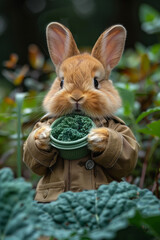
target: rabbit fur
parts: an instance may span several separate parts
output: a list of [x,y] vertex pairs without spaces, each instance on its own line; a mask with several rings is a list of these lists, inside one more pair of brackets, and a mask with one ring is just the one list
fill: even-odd
[[[126,36],[126,29],[121,25],[115,25],[104,31],[100,36],[92,49],[91,54],[87,53],[80,53],[69,29],[57,22],[53,22],[48,25],[46,33],[49,52],[51,59],[55,67],[57,76],[52,85],[43,102],[43,106],[46,112],[51,114],[56,118],[71,113],[75,111],[80,112],[94,119],[101,119],[112,115],[121,105],[121,99],[117,91],[109,78],[111,71],[118,63],[123,52]],[[89,148],[94,152],[101,152],[105,149],[109,135],[106,127],[99,128],[96,128],[91,130],[88,136]],[[45,150],[50,150],[51,146],[49,144],[50,125],[46,125],[36,131],[35,138],[36,143],[39,148]]]

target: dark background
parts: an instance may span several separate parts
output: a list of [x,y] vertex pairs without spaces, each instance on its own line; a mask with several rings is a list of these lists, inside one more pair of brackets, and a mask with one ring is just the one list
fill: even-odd
[[146,46],[152,44],[155,40],[155,36],[151,35],[149,36],[141,30],[139,19],[139,8],[142,3],[146,3],[158,10],[160,10],[160,4],[159,0],[113,0],[0,0],[0,56],[1,68],[3,61],[9,58],[10,53],[17,53],[19,56],[19,62],[23,64],[27,62],[27,51],[29,44],[33,43],[38,45],[47,59],[49,57],[46,44],[45,31],[47,24],[53,21],[57,21],[67,26],[71,31],[79,47],[84,48],[93,46],[100,33],[110,26],[118,23],[122,24],[126,27],[128,34],[126,44],[126,48],[134,48],[135,42],[140,42]]

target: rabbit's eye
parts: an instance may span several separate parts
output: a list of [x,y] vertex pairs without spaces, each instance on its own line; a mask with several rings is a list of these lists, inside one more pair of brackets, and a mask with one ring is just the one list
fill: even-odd
[[62,79],[60,83],[60,87],[63,88],[64,83],[64,79]]
[[99,83],[98,85],[97,77],[94,77],[94,85],[97,90]]

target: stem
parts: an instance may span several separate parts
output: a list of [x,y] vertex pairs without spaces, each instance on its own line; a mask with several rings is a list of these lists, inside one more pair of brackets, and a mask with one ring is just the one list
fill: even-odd
[[147,166],[147,162],[146,160],[143,164],[141,177],[139,187],[142,188],[143,188],[145,178]]
[[159,143],[159,138],[156,138],[154,143],[151,148],[150,146],[149,146],[146,152],[146,157],[145,157],[142,169],[142,171],[139,187],[142,188],[143,188],[145,178],[147,170],[147,168],[151,163],[152,156],[155,151],[155,150],[157,147]]
[[149,156],[149,161],[150,159],[148,166],[149,167],[151,165],[152,161],[153,157],[152,159],[153,154],[158,146],[160,141],[158,140],[160,140],[157,136],[155,139],[154,145],[153,143]]
[[133,114],[131,114],[130,117],[131,122],[133,131],[134,131],[137,137],[139,144],[142,145],[141,138],[139,132],[139,126],[136,122],[136,120]]
[[22,135],[21,126],[21,115],[23,102],[24,98],[26,95],[26,93],[17,93],[16,95],[17,111],[17,176],[20,177],[21,177],[21,155],[22,157],[21,148],[21,139]]

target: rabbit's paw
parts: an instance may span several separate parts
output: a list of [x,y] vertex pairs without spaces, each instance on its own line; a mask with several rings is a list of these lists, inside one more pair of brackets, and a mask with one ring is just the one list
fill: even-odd
[[94,152],[103,152],[105,150],[108,140],[109,134],[107,128],[101,127],[103,128],[96,128],[91,130],[88,136],[89,149]]
[[49,125],[45,125],[41,127],[35,132],[34,139],[35,137],[35,142],[37,146],[39,149],[49,151],[51,149],[51,145],[49,144],[50,140],[50,135],[51,129]]

